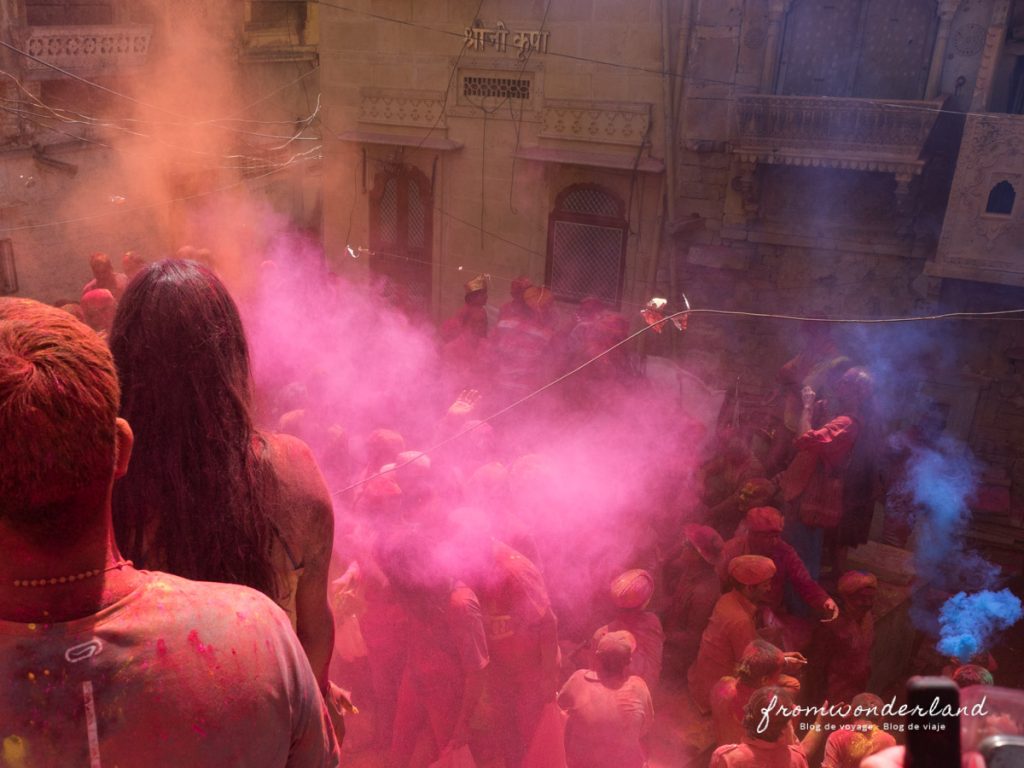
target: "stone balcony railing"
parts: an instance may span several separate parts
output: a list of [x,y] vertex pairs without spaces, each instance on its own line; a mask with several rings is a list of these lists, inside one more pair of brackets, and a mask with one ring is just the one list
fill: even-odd
[[51,79],[64,77],[55,67],[83,76],[97,76],[116,73],[141,66],[145,63],[150,43],[151,27],[138,25],[97,25],[93,26],[54,26],[28,27],[25,31],[24,49],[35,59],[25,59],[25,73],[29,79]]
[[920,155],[945,100],[913,101],[767,95],[749,95],[737,97],[737,141],[734,150],[743,160],[753,163],[819,166],[892,173],[904,178],[920,174],[924,164]]

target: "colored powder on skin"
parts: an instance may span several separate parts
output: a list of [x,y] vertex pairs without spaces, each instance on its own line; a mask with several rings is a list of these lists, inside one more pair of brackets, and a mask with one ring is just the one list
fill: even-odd
[[214,651],[213,646],[207,645],[202,642],[198,634],[198,630],[192,629],[188,636],[188,642],[198,653],[212,655]]

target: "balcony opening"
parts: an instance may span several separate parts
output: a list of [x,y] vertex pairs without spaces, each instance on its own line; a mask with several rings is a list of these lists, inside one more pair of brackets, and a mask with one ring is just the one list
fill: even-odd
[[986,213],[991,214],[1008,216],[1012,214],[1015,202],[1015,190],[1013,186],[1009,181],[1003,180],[996,184],[989,193],[986,209]]

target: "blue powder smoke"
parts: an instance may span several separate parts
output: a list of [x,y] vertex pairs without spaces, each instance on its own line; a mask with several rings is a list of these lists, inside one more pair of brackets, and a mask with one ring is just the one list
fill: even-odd
[[989,642],[994,634],[1011,626],[1022,618],[1022,605],[1020,600],[1006,588],[998,592],[984,591],[968,595],[962,591],[949,599],[942,608],[939,619],[940,627],[940,641],[937,646],[940,652],[965,662],[986,649]]
[[933,448],[914,447],[905,482],[905,490],[909,490],[920,509],[917,547],[915,551],[915,565],[920,581],[946,591],[977,591],[995,587],[999,577],[999,569],[976,553],[965,548],[964,536],[970,519],[969,498],[977,486],[978,465],[966,447],[952,438],[942,436]]

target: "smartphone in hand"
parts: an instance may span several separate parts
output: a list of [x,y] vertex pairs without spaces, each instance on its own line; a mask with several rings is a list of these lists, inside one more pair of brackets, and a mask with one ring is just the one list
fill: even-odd
[[905,768],[961,768],[959,700],[959,689],[952,680],[942,677],[914,677],[909,680],[907,685],[906,748]]

